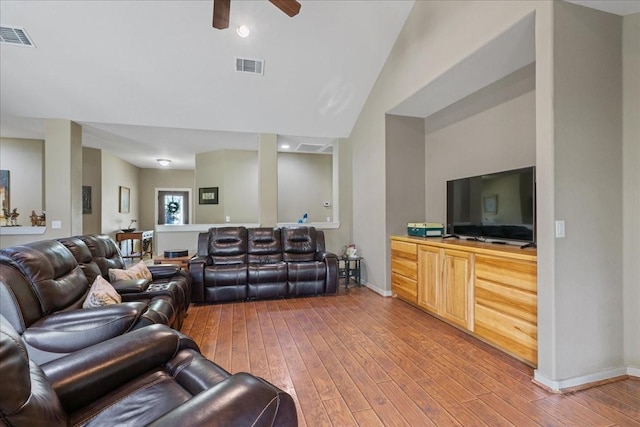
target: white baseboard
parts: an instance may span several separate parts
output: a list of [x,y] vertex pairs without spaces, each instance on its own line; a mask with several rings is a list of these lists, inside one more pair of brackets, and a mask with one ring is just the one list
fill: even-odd
[[640,378],[640,368],[631,367],[627,367],[627,374],[630,376],[632,376]]
[[390,290],[384,290],[373,285],[373,284],[364,281],[363,285],[377,293],[385,297],[391,296],[392,294]]
[[564,390],[582,386],[626,375],[635,375],[629,372],[632,368],[620,367],[622,368],[614,368],[586,375],[558,381],[552,380],[545,377],[540,374],[537,369],[534,372],[534,380],[552,391],[557,392]]

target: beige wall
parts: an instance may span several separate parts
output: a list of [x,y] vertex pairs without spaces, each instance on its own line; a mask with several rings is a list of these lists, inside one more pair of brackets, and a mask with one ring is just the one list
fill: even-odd
[[[537,12],[536,27],[543,25],[548,16],[549,2],[484,2],[448,1],[444,2],[416,2],[347,142],[351,145],[353,174],[353,240],[360,245],[362,254],[367,260],[367,278],[372,285],[388,291],[390,274],[387,267],[388,239],[390,233],[386,226],[386,207],[388,196],[385,189],[386,175],[385,165],[387,149],[385,139],[385,113],[397,105],[533,11]],[[437,208],[437,217],[443,218],[443,199],[439,198],[433,202],[441,206]],[[455,167],[455,159],[441,159],[444,167]],[[427,192],[438,186],[443,188],[444,184],[427,183]],[[432,195],[427,194],[426,204],[430,204]],[[542,73],[542,78],[549,78],[549,74]],[[427,217],[434,214],[426,211]]]
[[[386,259],[389,232],[385,225],[385,205],[389,197],[384,191],[372,192],[371,188],[383,189],[385,181],[385,113],[531,12],[535,12],[535,160],[537,172],[538,272],[539,319],[538,328],[539,362],[535,378],[554,388],[596,380],[623,372],[622,312],[622,258],[620,225],[622,221],[621,94],[620,18],[595,11],[584,12],[564,2],[490,2],[449,1],[416,3],[361,113],[349,140],[353,150],[353,235],[367,261],[368,281],[388,290],[389,274]],[[567,238],[554,238],[555,219],[566,219]],[[432,188],[445,185],[427,181],[427,193]],[[438,158],[450,167],[457,167],[453,161]],[[465,155],[474,152],[465,146]],[[630,308],[638,312],[635,301]],[[603,200],[596,206],[595,198]]]
[[139,216],[136,228],[150,230],[154,229],[157,223],[156,200],[156,189],[191,189],[191,199],[189,208],[193,218],[194,204],[197,204],[197,194],[194,190],[195,172],[191,170],[159,169],[146,169],[140,169],[139,177],[140,175]]
[[564,2],[554,2],[554,31],[555,183],[555,218],[566,222],[566,238],[556,240],[554,330],[554,344],[557,353],[556,368],[560,379],[571,379],[609,368],[621,367],[623,363],[622,276],[622,88],[621,17]]
[[82,186],[91,186],[92,198],[92,210],[91,214],[83,214],[83,234],[96,233],[101,233],[102,229],[102,220],[101,216],[102,210],[102,154],[101,150],[85,147],[82,148],[82,161],[83,165],[82,174]]
[[446,181],[455,179],[535,165],[536,160],[535,85],[535,64],[532,64],[465,98],[429,117],[425,120],[426,136],[426,220],[446,223]]
[[333,218],[332,207],[324,207],[322,202],[327,201],[332,203],[332,155],[294,153],[287,153],[279,152],[277,165],[278,183],[278,222],[295,222],[303,217],[303,213],[307,213],[309,222],[327,222],[327,218]]
[[0,169],[10,171],[10,209],[17,208],[20,215],[18,223],[22,225],[30,225],[29,216],[34,209],[37,214],[41,214],[43,209],[43,178],[44,144],[43,140],[0,138]]
[[622,165],[623,175],[623,248],[624,354],[626,365],[635,368],[634,375],[640,376],[640,232],[640,119],[640,50],[640,13],[624,17],[623,22],[623,41],[622,45],[623,65],[622,71],[623,81],[623,161]]
[[218,187],[219,204],[200,205],[196,200],[195,217],[194,222],[203,224],[224,223],[226,216],[230,217],[230,223],[257,223],[259,218],[258,203],[258,151],[238,150],[219,150],[210,152],[197,154],[196,159],[195,181],[196,197],[198,189],[204,187]]
[[[82,178],[82,131],[79,125],[68,120],[58,119],[46,119],[45,124],[45,135],[44,154],[45,164],[44,171],[45,193],[45,201],[44,205],[47,215],[48,228],[46,233],[47,239],[82,234],[82,200],[81,196]],[[60,221],[61,228],[53,228],[52,221]]]
[[[139,174],[139,168],[125,161],[106,151],[102,151],[102,214],[102,233],[114,236],[116,232],[129,226],[131,219],[139,219],[139,199],[140,195]],[[130,189],[130,211],[127,213],[119,213],[119,191],[121,185]],[[134,223],[135,228],[141,229],[135,225]]]

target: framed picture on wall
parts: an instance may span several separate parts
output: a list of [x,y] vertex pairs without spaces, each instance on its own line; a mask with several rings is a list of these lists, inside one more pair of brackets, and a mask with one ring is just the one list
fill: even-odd
[[7,215],[10,208],[11,207],[10,202],[10,170],[0,170],[0,208],[6,212],[5,215]]
[[205,188],[199,188],[199,204],[218,204],[218,187],[207,187]]
[[128,187],[120,186],[119,189],[119,212],[122,213],[129,213],[130,211],[130,190]]
[[492,214],[497,214],[498,206],[498,197],[495,193],[494,195],[491,195],[483,197],[483,210],[485,213]]

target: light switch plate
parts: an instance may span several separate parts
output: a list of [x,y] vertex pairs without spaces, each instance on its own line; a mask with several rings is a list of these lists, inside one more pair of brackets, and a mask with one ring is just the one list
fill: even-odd
[[555,237],[558,238],[564,238],[565,236],[565,221],[563,220],[556,220],[555,223]]
[[62,228],[61,221],[52,221],[51,223],[51,227],[54,229],[60,229]]

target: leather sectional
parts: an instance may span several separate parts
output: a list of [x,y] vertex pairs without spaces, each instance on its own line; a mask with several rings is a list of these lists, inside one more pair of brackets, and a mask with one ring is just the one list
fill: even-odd
[[230,374],[201,355],[197,346],[192,340],[164,325],[152,325],[86,348],[44,364],[34,363],[22,338],[6,319],[0,315],[0,376],[3,382],[0,398],[0,414],[3,424],[14,426],[144,426],[297,426],[296,408],[291,396],[266,381],[246,373]]
[[235,227],[215,227],[206,232],[199,234],[196,256],[189,261],[189,270],[192,280],[192,301],[211,303],[252,299],[309,295],[336,294],[338,282],[338,260],[336,255],[325,250],[324,232],[313,227],[302,226],[275,228],[248,228],[237,226]]
[[186,313],[192,291],[190,276],[177,266],[167,265],[149,266],[153,276],[152,281],[128,280],[111,283],[121,295],[124,302],[99,307],[81,308],[91,285],[90,278],[108,275],[108,269],[125,267],[118,248],[107,235],[88,235],[54,240],[48,240],[0,249],[0,376],[4,384],[0,398],[0,418],[9,425],[22,426],[45,425],[144,425],[173,426],[178,425],[297,426],[296,408],[291,396],[270,383],[246,373],[230,374],[203,356],[192,339],[169,326],[179,327]]

